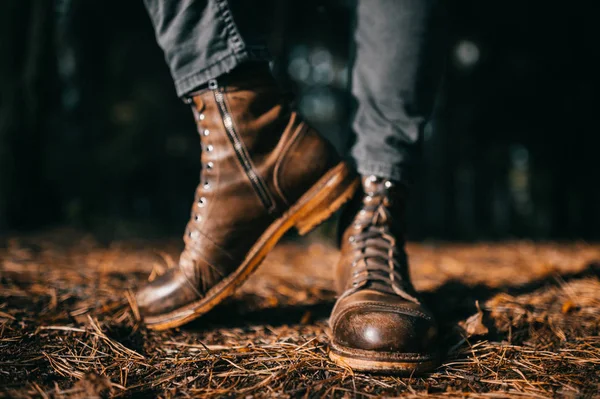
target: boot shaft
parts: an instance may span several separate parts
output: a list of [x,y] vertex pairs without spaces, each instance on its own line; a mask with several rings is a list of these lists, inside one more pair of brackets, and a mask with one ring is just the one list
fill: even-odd
[[292,107],[292,94],[282,92],[266,66],[251,64],[219,79],[210,81],[207,88],[192,95],[192,107],[202,144],[202,160],[203,170],[214,175],[218,166],[220,181],[234,181],[240,179],[240,169],[266,209],[276,216],[290,204],[294,203],[307,188],[328,169],[339,162],[335,149],[300,118]]

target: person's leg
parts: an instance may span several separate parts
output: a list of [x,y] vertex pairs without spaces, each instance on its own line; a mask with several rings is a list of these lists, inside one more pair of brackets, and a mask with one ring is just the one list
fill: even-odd
[[355,59],[352,74],[352,93],[358,105],[352,126],[357,139],[351,150],[351,155],[355,162],[358,170],[362,175],[373,175],[397,181],[410,182],[419,153],[418,148],[422,131],[431,111],[442,65],[443,54],[440,50],[439,20],[436,20],[436,0],[358,0],[355,35]]
[[249,44],[264,42],[264,25],[258,26],[265,17],[257,14],[258,1],[188,0],[155,1],[146,0],[156,28],[158,40],[164,50],[179,93],[192,107],[202,146],[200,183],[197,188],[184,238],[186,246],[176,266],[137,291],[136,300],[140,312],[149,328],[162,329],[179,326],[205,313],[231,294],[258,266],[269,251],[287,230],[295,226],[303,235],[335,212],[352,196],[358,185],[357,175],[339,159],[330,144],[304,122],[290,107],[289,96],[281,92],[263,59],[253,53],[261,54],[265,46]]
[[437,329],[431,314],[421,303],[409,277],[407,259],[404,247],[403,227],[405,199],[418,153],[417,145],[424,125],[431,110],[443,53],[437,47],[433,16],[435,0],[359,0],[357,10],[356,55],[351,89],[359,105],[353,124],[357,139],[350,153],[362,178],[362,187],[342,218],[341,257],[336,269],[337,290],[340,295],[331,315],[332,338],[330,356],[335,361],[359,370],[407,373],[430,370],[437,363],[436,348]]
[[186,95],[209,81],[225,74],[247,61],[269,61],[270,57],[267,42],[271,21],[272,0],[241,1],[221,0],[143,0],[153,24],[158,44],[162,48],[179,96]]

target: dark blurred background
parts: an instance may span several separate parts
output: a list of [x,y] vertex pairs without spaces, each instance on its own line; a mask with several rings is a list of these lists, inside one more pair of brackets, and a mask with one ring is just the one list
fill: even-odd
[[[141,1],[13,0],[0,2],[0,233],[37,230],[55,226],[74,226],[112,238],[180,234],[187,219],[199,171],[199,144],[191,113],[176,96],[161,50],[156,45],[151,24]],[[600,235],[599,134],[596,118],[597,74],[599,70],[596,13],[592,11],[593,2],[550,2],[538,0],[507,0],[503,1],[447,0],[447,70],[432,121],[425,134],[423,171],[413,192],[409,218],[411,239],[483,240],[527,237],[534,239],[598,239]],[[300,112],[338,144],[347,127],[351,103],[346,92],[352,12],[352,0],[306,0],[287,3],[286,13],[295,17],[285,22],[284,55],[279,66],[298,87]]]

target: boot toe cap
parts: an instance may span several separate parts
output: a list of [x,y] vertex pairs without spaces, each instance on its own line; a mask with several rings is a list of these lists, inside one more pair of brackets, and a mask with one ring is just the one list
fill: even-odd
[[437,329],[432,320],[398,312],[382,310],[372,310],[361,308],[355,308],[349,310],[339,317],[333,328],[333,338],[334,344],[353,349],[369,351],[420,354],[430,353],[435,344],[437,336]]
[[135,297],[137,305],[141,315],[145,318],[160,315],[174,311],[184,306],[198,298],[198,294],[190,285],[182,274],[176,269],[171,269],[165,274],[150,282],[138,290]]

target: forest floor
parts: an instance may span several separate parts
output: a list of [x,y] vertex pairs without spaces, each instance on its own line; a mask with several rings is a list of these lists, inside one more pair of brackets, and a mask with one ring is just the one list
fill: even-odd
[[86,398],[99,397],[376,397],[380,396],[431,397],[598,397],[600,388],[600,246],[584,243],[541,244],[522,242],[483,244],[461,244],[439,243],[409,245],[414,283],[437,316],[442,330],[442,365],[429,375],[406,378],[358,373],[336,365],[328,359],[328,316],[335,298],[331,272],[339,254],[333,245],[317,238],[282,242],[231,300],[193,323],[172,331],[158,332],[145,329],[132,302],[132,290],[151,277],[175,265],[180,240],[98,243],[94,238],[69,231],[55,231],[50,234],[8,239],[0,243],[0,397]]

